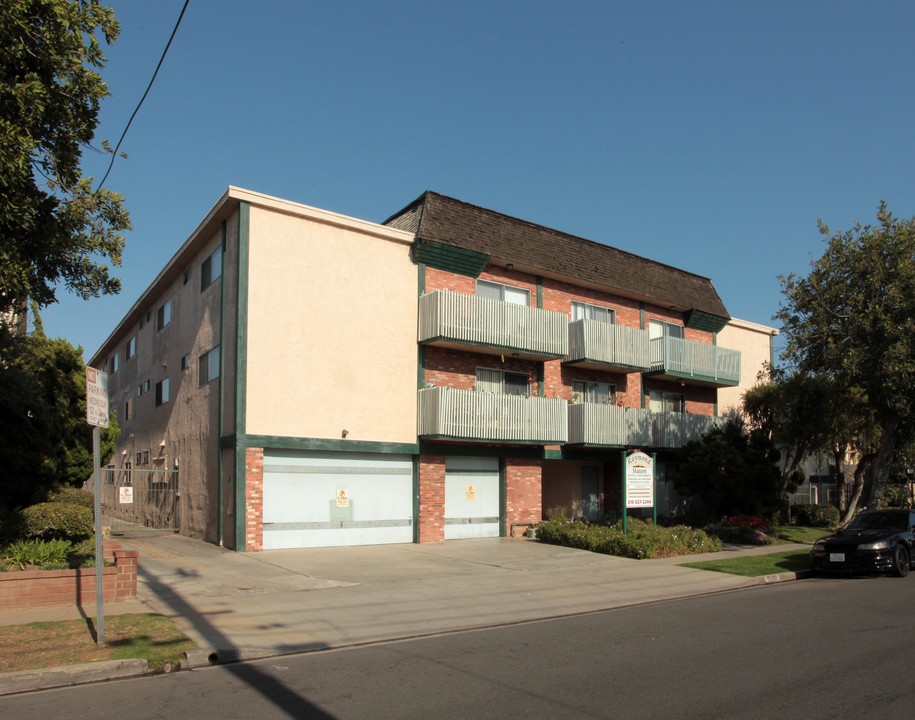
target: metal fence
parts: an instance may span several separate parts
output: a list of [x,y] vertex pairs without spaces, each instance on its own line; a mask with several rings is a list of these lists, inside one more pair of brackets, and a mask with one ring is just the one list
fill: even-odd
[[110,528],[111,535],[120,537],[139,536],[167,532],[178,532],[178,470],[152,469],[132,469],[102,468],[102,525]]

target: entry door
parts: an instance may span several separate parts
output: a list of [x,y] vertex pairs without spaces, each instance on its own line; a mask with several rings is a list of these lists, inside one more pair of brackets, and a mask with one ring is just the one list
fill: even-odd
[[581,467],[582,516],[585,520],[593,520],[595,521],[599,519],[599,469],[595,467]]
[[446,457],[445,482],[445,540],[499,536],[500,518],[500,499],[499,462],[497,458]]

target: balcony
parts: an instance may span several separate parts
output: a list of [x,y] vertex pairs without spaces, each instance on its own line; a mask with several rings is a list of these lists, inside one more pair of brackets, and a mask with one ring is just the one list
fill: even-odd
[[537,444],[564,444],[568,437],[566,407],[566,400],[555,398],[531,397],[495,394],[445,387],[419,389],[418,416],[418,435],[423,438]]
[[569,353],[564,359],[567,364],[601,370],[623,372],[646,372],[650,369],[649,336],[647,331],[637,328],[592,320],[583,319],[568,323]]
[[567,315],[526,306],[443,290],[429,293],[421,297],[419,303],[418,341],[424,344],[465,349],[472,348],[483,353],[498,354],[510,353],[524,359],[545,360],[563,357],[568,352]]
[[579,403],[568,406],[569,439],[567,444],[594,446],[629,447],[647,447],[651,445],[652,415],[650,411],[645,409],[590,403]]
[[651,423],[652,447],[659,448],[679,448],[694,440],[699,440],[713,428],[722,426],[729,422],[727,418],[711,416],[690,415],[685,413],[669,412],[652,413]]
[[568,444],[584,446],[659,448],[678,448],[693,440],[699,440],[711,429],[727,422],[726,418],[693,415],[671,412],[653,412],[646,409],[589,403],[581,403],[568,406],[569,437]]
[[672,380],[681,380],[688,383],[716,387],[737,386],[740,379],[740,352],[708,344],[671,337],[653,338],[650,342],[650,368],[649,373],[656,377]]

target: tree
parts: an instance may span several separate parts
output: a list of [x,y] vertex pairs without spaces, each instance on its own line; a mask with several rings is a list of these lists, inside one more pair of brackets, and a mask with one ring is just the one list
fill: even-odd
[[112,11],[93,0],[4,0],[0,5],[0,312],[21,308],[28,299],[43,307],[56,301],[55,286],[60,283],[83,299],[120,292],[120,281],[111,275],[105,260],[119,266],[125,238],[119,233],[131,227],[122,196],[102,188],[92,189],[92,177],[83,177],[79,166],[83,149],[90,148],[97,125],[100,100],[110,93],[96,70],[104,67],[99,35],[109,44],[115,41],[120,29]]
[[[782,466],[782,493],[788,492],[805,480],[800,465],[811,455],[830,453],[836,472],[837,487],[844,489],[846,483],[843,471],[847,455],[865,456],[876,431],[873,415],[866,398],[858,389],[840,386],[834,379],[821,374],[814,374],[795,368],[771,368],[767,378],[743,394],[741,405],[750,428],[765,433],[781,451],[784,459]],[[843,491],[840,495],[840,509],[844,511],[848,506]],[[863,487],[863,476],[859,475],[862,485],[855,485],[853,496],[858,495]]]
[[681,449],[683,459],[673,476],[676,492],[682,496],[699,498],[713,517],[736,514],[760,514],[780,504],[781,474],[777,466],[780,456],[773,443],[760,431],[747,432],[741,422],[731,421],[721,428],[712,429],[701,441],[692,441]]
[[[0,504],[10,508],[27,505],[40,500],[47,490],[61,486],[80,486],[91,477],[93,465],[91,428],[86,421],[86,378],[82,352],[63,339],[49,340],[42,330],[40,319],[36,314],[35,331],[29,335],[0,332],[0,468]],[[102,430],[101,462],[106,464],[113,454],[119,429],[113,414],[108,428]]]
[[874,417],[879,444],[868,462],[872,467],[872,481],[868,504],[880,503],[898,444],[909,441],[915,428],[915,238],[915,218],[905,221],[895,219],[882,202],[877,211],[878,226],[862,226],[858,223],[850,230],[833,234],[821,219],[818,229],[826,237],[827,248],[822,257],[812,263],[809,275],[802,279],[793,274],[781,278],[785,299],[778,313],[788,345],[782,357],[801,370],[828,377],[842,393],[855,393],[864,398]]

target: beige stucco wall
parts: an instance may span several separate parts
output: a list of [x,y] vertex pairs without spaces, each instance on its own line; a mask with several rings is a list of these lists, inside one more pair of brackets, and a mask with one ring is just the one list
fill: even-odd
[[738,411],[742,395],[757,383],[757,375],[772,358],[772,337],[778,333],[776,328],[733,318],[717,336],[717,345],[739,351],[741,355],[741,376],[739,385],[735,387],[722,388],[718,390],[718,415],[727,416]]
[[410,258],[411,234],[325,212],[286,213],[272,207],[252,206],[250,212],[247,337],[246,433],[273,436],[340,440],[344,428],[350,441],[416,443],[418,270]]

